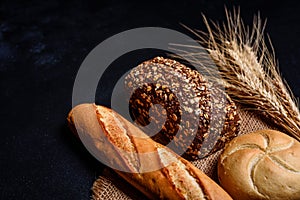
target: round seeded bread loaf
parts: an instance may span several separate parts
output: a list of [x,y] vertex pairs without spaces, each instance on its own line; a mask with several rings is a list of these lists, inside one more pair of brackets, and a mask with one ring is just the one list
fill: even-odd
[[283,133],[273,130],[262,130],[234,138],[225,148],[219,159],[218,166],[218,174],[220,183],[223,187],[235,200],[279,200],[283,199],[288,200],[300,200],[300,143],[294,139]]
[[[224,147],[225,143],[235,137],[238,131],[239,121],[239,117],[234,102],[219,88],[208,87],[208,83],[202,75],[197,71],[187,67],[177,61],[160,57],[144,62],[131,70],[129,74],[125,77],[125,86],[131,95],[129,102],[130,113],[132,117],[136,122],[144,127],[144,131],[156,141],[164,145],[167,145],[173,142],[174,146],[168,146],[178,153],[175,149],[184,149],[183,157],[190,160],[194,160],[208,155]],[[220,112],[212,114],[212,106],[218,107]],[[215,128],[211,126],[219,126],[220,129]],[[216,124],[211,125],[212,119]],[[212,102],[212,94],[214,97],[214,102]],[[151,122],[151,126],[147,127]],[[181,130],[182,134],[178,134]],[[209,89],[213,88],[213,91]]]

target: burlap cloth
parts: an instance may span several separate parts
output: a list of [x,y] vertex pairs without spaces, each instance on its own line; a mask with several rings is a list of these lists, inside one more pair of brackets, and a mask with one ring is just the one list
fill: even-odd
[[[147,199],[144,195],[134,188],[115,173],[112,170],[107,168],[108,169],[104,169],[103,173],[94,183],[92,187],[92,199],[97,200],[132,200]],[[265,129],[278,129],[267,119],[259,115],[253,111],[246,110],[242,106],[238,105],[238,110],[241,120],[239,135],[245,134],[249,133],[253,131]],[[221,150],[203,159],[191,162],[200,169],[210,177],[218,183],[217,174],[217,162],[218,158],[222,151]]]

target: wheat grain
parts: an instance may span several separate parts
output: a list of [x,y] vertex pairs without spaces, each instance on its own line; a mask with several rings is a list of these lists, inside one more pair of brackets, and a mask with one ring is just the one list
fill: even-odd
[[[264,30],[266,22],[263,23],[259,15],[254,17],[252,30],[247,26],[245,26],[241,18],[239,9],[234,9],[232,14],[225,9],[227,21],[220,26],[219,24],[212,22],[209,23],[205,16],[203,16],[208,32],[196,31],[186,27],[198,37],[200,43],[205,47],[219,69],[222,80],[215,80],[224,85],[229,95],[237,101],[243,104],[248,108],[254,109],[264,115],[268,117],[275,123],[287,131],[286,132],[300,141],[300,117],[299,106],[291,91],[286,83],[282,78],[279,72],[278,63],[275,58],[275,52],[268,37],[267,44],[264,35]],[[188,58],[198,64],[201,62],[205,65],[203,62],[203,53],[197,53],[193,47],[189,47],[189,50],[182,50],[180,56],[185,59]],[[217,79],[217,75],[211,77]],[[206,69],[209,73],[210,68]]]

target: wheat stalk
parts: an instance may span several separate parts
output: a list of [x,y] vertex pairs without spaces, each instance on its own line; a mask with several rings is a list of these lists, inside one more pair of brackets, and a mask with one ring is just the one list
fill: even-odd
[[[269,38],[266,43],[264,35],[265,22],[263,23],[259,15],[254,17],[252,30],[247,26],[245,26],[241,18],[239,9],[235,10],[231,13],[225,9],[227,22],[220,25],[213,22],[209,23],[205,16],[203,16],[208,32],[197,31],[187,28],[199,37],[199,41],[207,50],[217,66],[223,79],[218,81],[224,85],[228,94],[234,99],[249,108],[254,109],[271,119],[275,123],[286,130],[292,136],[300,141],[300,115],[298,103],[294,97],[291,91],[280,75],[278,67],[278,63],[275,59],[274,51]],[[197,54],[197,51],[191,50],[182,51],[180,57],[192,59],[196,62],[201,60],[202,53]]]

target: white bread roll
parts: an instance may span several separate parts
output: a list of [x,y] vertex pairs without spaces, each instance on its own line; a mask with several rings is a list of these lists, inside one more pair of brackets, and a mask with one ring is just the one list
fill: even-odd
[[221,155],[218,164],[218,172],[219,180],[224,189],[235,199],[240,200],[260,199],[277,200],[300,200],[300,143],[296,140],[283,133],[273,130],[262,130],[237,137],[227,144],[224,151]]
[[[82,104],[73,108],[68,117],[69,125],[74,132],[88,138],[93,146],[94,153],[99,152],[103,158],[107,159],[108,163],[118,168],[114,169],[117,173],[131,184],[142,192],[151,199],[163,199],[182,200],[186,199],[197,200],[231,200],[232,198],[217,184],[197,168],[187,161],[177,155],[169,149],[151,139],[135,126],[118,114],[110,109],[102,106],[97,106],[93,104]],[[143,173],[138,172],[143,170],[141,169],[158,164],[160,168],[156,170]],[[142,158],[141,155],[146,152],[153,152],[151,159]],[[169,161],[173,161],[166,165]],[[119,169],[124,169],[126,172]]]

